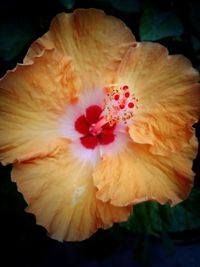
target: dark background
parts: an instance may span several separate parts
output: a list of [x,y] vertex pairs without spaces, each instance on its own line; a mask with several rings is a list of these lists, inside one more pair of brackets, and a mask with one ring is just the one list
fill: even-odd
[[[197,155],[193,168],[196,173],[195,185],[188,199],[173,208],[166,205],[162,206],[150,202],[137,205],[135,212],[126,223],[118,224],[108,230],[100,230],[89,239],[81,242],[67,242],[61,243],[51,239],[47,236],[46,231],[43,227],[36,225],[34,215],[23,212],[26,205],[21,194],[17,192],[16,185],[10,181],[10,174],[11,166],[0,167],[0,266],[23,266],[27,267],[68,266],[86,266],[90,267],[103,266],[147,266],[170,267],[200,267],[200,155]],[[138,41],[149,41],[158,42],[166,46],[171,54],[183,54],[191,60],[195,68],[200,69],[200,4],[196,1],[179,1],[165,0],[161,1],[119,0],[92,0],[88,1],[72,0],[48,0],[33,1],[8,0],[0,2],[0,76],[4,75],[7,70],[13,68],[17,62],[22,62],[24,56],[31,43],[47,31],[51,20],[59,12],[70,12],[79,7],[87,8],[92,7],[103,9],[107,13],[122,19],[132,30]],[[198,139],[200,136],[200,125],[196,124]]]

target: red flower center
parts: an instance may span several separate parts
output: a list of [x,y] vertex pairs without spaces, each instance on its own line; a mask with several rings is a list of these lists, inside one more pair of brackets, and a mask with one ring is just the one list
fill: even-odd
[[93,106],[89,106],[86,110],[86,114],[81,116],[77,118],[74,125],[76,130],[77,131],[83,135],[80,139],[81,143],[85,148],[90,149],[94,149],[98,144],[102,145],[106,145],[111,143],[115,140],[115,136],[113,132],[115,128],[115,124],[111,126],[108,122],[107,122],[102,125],[98,124],[104,119],[100,116],[102,112],[102,108],[101,107],[96,105],[91,105]]
[[83,135],[80,139],[81,143],[85,148],[90,149],[94,149],[98,144],[102,145],[106,145],[112,143],[115,138],[114,130],[117,123],[121,122],[124,124],[133,117],[133,109],[135,106],[135,102],[138,101],[130,91],[128,86],[126,85],[122,87],[113,86],[106,88],[105,93],[106,93],[104,101],[103,109],[97,105],[92,105],[87,108],[84,114],[78,117],[75,122],[74,126],[76,131]]

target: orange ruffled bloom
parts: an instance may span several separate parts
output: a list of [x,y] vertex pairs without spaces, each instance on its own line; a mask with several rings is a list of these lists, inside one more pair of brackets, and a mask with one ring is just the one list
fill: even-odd
[[155,200],[162,204],[168,202],[173,206],[186,198],[190,191],[193,183],[192,161],[196,156],[198,143],[192,126],[198,119],[200,111],[200,90],[198,82],[199,75],[186,58],[180,55],[169,56],[166,48],[156,43],[137,43],[131,32],[121,21],[98,10],[92,9],[85,10],[81,9],[69,14],[62,13],[55,17],[47,33],[32,44],[22,64],[18,64],[14,70],[8,72],[0,81],[0,159],[4,165],[13,163],[12,180],[17,183],[18,190],[22,192],[28,204],[27,211],[36,214],[37,223],[46,227],[50,236],[58,240],[82,240],[89,237],[99,228],[109,228],[113,223],[126,220],[131,212],[131,205],[148,200]]

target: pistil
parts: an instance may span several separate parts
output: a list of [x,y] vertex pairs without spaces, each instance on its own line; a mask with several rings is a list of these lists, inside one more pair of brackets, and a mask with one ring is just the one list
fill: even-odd
[[105,118],[106,117],[102,117],[98,122],[92,124],[89,129],[90,133],[95,136],[101,133],[102,131],[102,127],[106,124],[108,123]]

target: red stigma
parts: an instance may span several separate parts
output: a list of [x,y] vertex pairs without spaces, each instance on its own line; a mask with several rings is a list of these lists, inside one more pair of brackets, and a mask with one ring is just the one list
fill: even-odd
[[124,85],[122,89],[124,90],[128,90],[126,89],[130,88],[126,85]]
[[106,121],[104,117],[101,116],[102,109],[100,106],[96,105],[92,105],[88,107],[87,107],[84,114],[78,117],[75,121],[74,126],[75,130],[81,134],[82,135],[80,138],[80,142],[85,148],[90,149],[94,149],[99,145],[106,145],[111,143],[114,141],[115,137],[114,131],[115,127],[115,123],[111,125]]
[[114,98],[116,101],[119,100],[119,96],[120,98],[119,94],[116,94],[114,97]]
[[129,108],[133,108],[134,107],[134,103],[130,102],[129,101],[128,106]]
[[130,95],[130,93],[128,92],[127,93],[126,91],[125,96],[127,99]]

